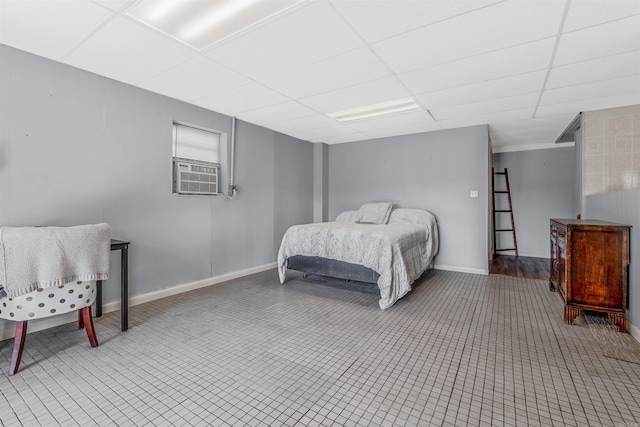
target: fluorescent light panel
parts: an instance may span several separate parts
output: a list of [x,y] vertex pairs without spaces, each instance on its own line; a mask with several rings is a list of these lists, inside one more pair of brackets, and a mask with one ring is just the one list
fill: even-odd
[[329,116],[343,122],[349,122],[403,113],[421,110],[421,107],[415,103],[414,99],[410,98],[405,98],[382,102],[354,108],[339,111],[326,114]]
[[139,0],[126,14],[196,49],[201,50],[221,40],[259,23],[297,4],[301,0],[143,0]]

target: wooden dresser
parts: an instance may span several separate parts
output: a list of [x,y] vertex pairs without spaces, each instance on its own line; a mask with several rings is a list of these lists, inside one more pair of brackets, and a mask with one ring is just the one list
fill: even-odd
[[620,331],[626,332],[626,317],[629,255],[629,234],[630,226],[596,220],[550,219],[550,289],[559,293],[565,303],[564,318],[566,323],[572,323],[583,310],[605,312]]

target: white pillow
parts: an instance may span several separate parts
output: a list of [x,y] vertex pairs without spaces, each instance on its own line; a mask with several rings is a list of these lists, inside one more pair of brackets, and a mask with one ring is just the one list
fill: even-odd
[[362,205],[359,210],[362,216],[358,222],[363,223],[381,224],[385,224],[388,222],[393,206],[391,203],[368,203]]
[[351,210],[353,211],[345,211],[339,214],[336,219],[336,222],[351,223],[358,223],[361,218],[361,214],[359,211],[355,211]]

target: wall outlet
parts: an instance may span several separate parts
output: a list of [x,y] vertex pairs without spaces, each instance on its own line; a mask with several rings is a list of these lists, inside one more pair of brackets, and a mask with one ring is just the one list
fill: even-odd
[[470,193],[470,198],[478,198],[479,196],[479,191],[477,190],[471,190]]

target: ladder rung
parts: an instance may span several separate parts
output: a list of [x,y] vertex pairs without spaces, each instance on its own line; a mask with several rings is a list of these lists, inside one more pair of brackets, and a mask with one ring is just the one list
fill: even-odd
[[509,248],[511,249],[496,249],[496,251],[514,251],[517,249],[513,248]]
[[494,172],[494,174],[499,175],[504,175],[507,173],[503,172]]
[[495,212],[504,212],[502,213],[507,212],[512,212],[512,210],[495,210]]
[[496,191],[498,190],[494,191],[494,193],[509,193],[509,191]]
[[494,231],[499,232],[513,231],[513,229],[497,229]]

